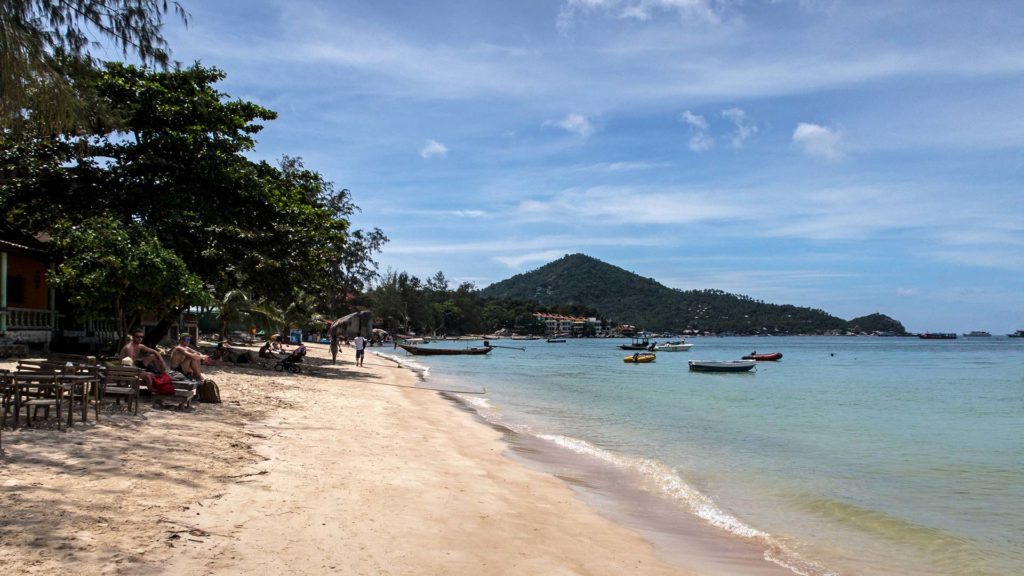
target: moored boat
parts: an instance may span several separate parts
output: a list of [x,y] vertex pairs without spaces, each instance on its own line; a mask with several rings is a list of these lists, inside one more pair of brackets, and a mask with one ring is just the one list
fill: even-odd
[[545,342],[552,343],[566,343],[567,340],[563,338],[548,338]]
[[963,334],[964,337],[992,337],[991,333],[984,331],[972,331]]
[[1017,330],[1013,333],[1008,335],[1009,337],[1014,338],[1024,338],[1024,330]]
[[765,353],[761,353],[752,352],[752,353],[741,357],[746,360],[765,361],[776,361],[782,358],[783,354],[779,352]]
[[672,341],[655,345],[654,347],[656,351],[663,352],[668,352],[687,351],[694,346],[693,344],[682,342],[684,341]]
[[641,353],[637,353],[624,357],[623,361],[626,363],[647,363],[654,362],[657,356],[653,353],[647,352]]
[[690,371],[711,372],[744,372],[752,370],[756,365],[756,360],[709,361],[692,360],[688,362]]
[[627,350],[645,350],[649,349],[650,345],[649,339],[645,337],[635,337],[631,339],[631,344],[622,344],[618,346],[620,349]]
[[456,348],[450,348],[434,347],[426,348],[399,343],[398,346],[402,348],[411,354],[416,355],[481,355],[489,353],[494,348],[490,346],[465,348],[460,349]]
[[937,340],[942,339],[956,339],[957,335],[954,333],[922,333],[917,336],[921,339],[933,339]]

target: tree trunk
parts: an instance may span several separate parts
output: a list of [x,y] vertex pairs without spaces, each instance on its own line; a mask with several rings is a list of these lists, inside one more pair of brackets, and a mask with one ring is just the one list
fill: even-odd
[[158,323],[147,335],[144,341],[144,345],[154,348],[168,333],[171,326],[186,308],[173,309],[168,315],[163,316]]

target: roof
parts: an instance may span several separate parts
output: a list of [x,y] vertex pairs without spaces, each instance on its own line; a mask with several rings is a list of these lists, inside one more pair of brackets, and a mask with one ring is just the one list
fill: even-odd
[[38,248],[27,246],[6,240],[0,239],[0,249],[7,250],[15,250],[43,254],[48,254],[45,250]]

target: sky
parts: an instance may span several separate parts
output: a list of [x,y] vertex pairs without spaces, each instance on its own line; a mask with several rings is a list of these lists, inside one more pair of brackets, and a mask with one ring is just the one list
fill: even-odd
[[352,218],[355,229],[380,228],[390,239],[376,259],[382,272],[403,271],[425,279],[441,270],[452,283],[470,282],[480,288],[572,253],[583,253],[678,289],[719,289],[774,303],[813,307],[847,319],[880,311],[916,332],[986,330],[1000,335],[1024,327],[1024,7],[1020,1],[854,0],[464,0],[431,1],[181,0],[192,17],[187,28],[169,17],[165,30],[175,61],[216,66],[226,72],[220,91],[273,109],[280,115],[259,134],[254,160],[297,156],[337,187],[348,189],[360,211]]

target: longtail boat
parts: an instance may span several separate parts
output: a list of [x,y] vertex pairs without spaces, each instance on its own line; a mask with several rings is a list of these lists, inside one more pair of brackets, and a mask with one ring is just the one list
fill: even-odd
[[779,352],[765,353],[758,353],[754,352],[750,354],[741,357],[746,360],[767,361],[776,361],[782,358],[783,354]]
[[689,361],[689,368],[691,371],[710,372],[743,372],[748,371],[754,368],[756,364],[755,360],[712,361],[698,361]]
[[397,345],[411,354],[416,355],[481,355],[489,353],[494,348],[490,346],[466,348],[459,349],[455,348],[429,347],[429,348],[415,346],[404,344]]

